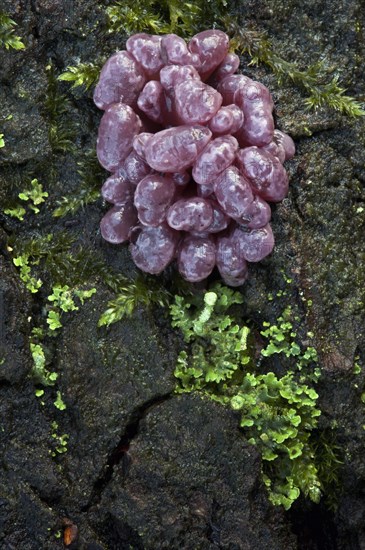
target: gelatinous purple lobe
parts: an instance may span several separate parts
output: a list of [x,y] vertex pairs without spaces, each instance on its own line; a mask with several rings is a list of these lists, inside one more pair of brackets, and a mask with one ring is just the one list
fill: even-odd
[[209,129],[211,130],[213,134],[218,135],[233,134],[237,132],[241,127],[244,121],[244,117],[242,112],[237,105],[231,104],[233,105],[222,106],[212,118],[208,124]]
[[277,202],[282,200],[286,195],[288,191],[288,177],[284,168],[278,159],[269,153],[257,147],[247,147],[238,151],[236,156],[238,166],[242,174],[250,180],[251,185],[255,192],[266,201]]
[[241,147],[255,145],[259,147],[266,145],[272,140],[274,127],[274,121],[271,112],[261,108],[261,106],[255,105],[252,110],[244,109],[243,111],[245,119],[245,123],[235,135]]
[[229,226],[230,220],[228,216],[224,213],[218,204],[215,200],[209,199],[211,205],[213,210],[213,220],[211,224],[206,228],[206,233],[218,233],[224,230]]
[[291,159],[295,153],[295,145],[291,137],[283,132],[279,130],[275,129],[274,131],[273,140],[267,145],[262,148],[277,158],[283,164],[287,160]]
[[125,171],[128,178],[131,183],[137,185],[140,180],[152,172],[150,167],[133,149],[126,158],[122,166]]
[[175,202],[169,209],[167,215],[167,221],[170,227],[177,230],[198,232],[206,230],[213,223],[213,210],[210,202],[205,199],[197,197],[186,199],[181,199]]
[[191,65],[179,66],[181,65],[169,65],[162,68],[160,72],[160,81],[162,85],[166,92],[171,93],[177,85],[188,80],[195,80],[200,81],[200,76],[196,69]]
[[214,190],[212,186],[210,185],[199,185],[199,183],[196,187],[196,193],[198,197],[206,198],[211,196],[214,194]]
[[250,79],[249,78],[245,85],[238,88],[235,97],[236,102],[240,107],[240,103],[243,102],[243,106],[246,103],[264,102],[265,106],[272,112],[274,105],[273,100],[271,94],[266,86],[260,82]]
[[98,133],[97,146],[97,154],[100,164],[107,170],[111,172],[115,172],[125,159],[131,150],[134,136],[139,133],[141,126],[141,122],[138,116],[136,115],[131,107],[122,103],[116,103],[107,108],[101,120]]
[[133,142],[132,145],[134,150],[137,154],[139,156],[144,160],[146,160],[145,155],[145,147],[150,138],[154,135],[154,134],[146,132],[141,132],[133,138]]
[[268,203],[256,194],[253,201],[246,211],[245,215],[245,219],[241,219],[240,222],[241,224],[250,229],[255,229],[263,227],[268,224],[271,218],[271,209]]
[[235,166],[230,166],[218,177],[214,184],[214,190],[216,198],[222,209],[226,215],[241,223],[247,223],[248,210],[254,199],[253,193],[248,179],[243,176]]
[[261,149],[269,153],[277,158],[280,162],[282,165],[285,161],[285,150],[282,144],[278,144],[274,138],[270,143],[261,147]]
[[217,91],[222,95],[223,101],[223,105],[228,105],[235,104],[235,98],[236,94],[240,89],[245,87],[247,83],[252,81],[249,77],[239,74],[235,74],[224,78],[218,83],[217,87]]
[[177,172],[172,174],[172,177],[174,182],[177,186],[181,186],[183,187],[187,185],[191,180],[191,176],[189,172],[188,171],[184,171],[182,172]]
[[239,245],[246,260],[250,262],[258,262],[260,261],[272,252],[274,245],[274,236],[270,224],[267,224],[265,227],[257,229],[248,229],[238,226],[236,230],[239,243]]
[[[128,40],[127,51],[115,54],[104,66],[95,94],[95,102],[101,108],[106,108],[99,131],[97,150],[100,163],[114,174],[102,185],[103,198],[116,205],[101,220],[101,233],[109,242],[118,243],[130,239],[132,257],[139,268],[150,273],[160,273],[177,255],[179,270],[187,280],[194,282],[205,279],[216,264],[225,283],[232,286],[242,285],[247,277],[247,261],[257,262],[271,252],[274,242],[270,225],[271,210],[266,200],[279,201],[287,193],[288,179],[282,163],[293,156],[296,147],[290,137],[274,128],[272,114],[273,102],[267,87],[242,75],[234,74],[239,64],[239,57],[228,52],[228,37],[220,31],[210,30],[196,35],[187,46],[183,39],[173,34],[162,37],[143,34],[135,35]],[[244,148],[237,152],[237,143]]]
[[181,124],[190,124],[194,123],[203,124],[207,123],[216,113],[222,104],[222,97],[215,89],[200,81],[190,79],[175,86],[174,90],[175,94],[174,101],[174,105]]
[[235,73],[238,68],[240,64],[240,59],[238,55],[234,53],[228,53],[209,79],[209,83],[215,87],[217,86],[218,82],[222,80],[222,79]]
[[219,137],[209,142],[197,159],[194,164],[192,174],[195,181],[200,184],[209,185],[213,185],[214,180],[218,177],[220,173],[231,165],[235,157],[236,152],[238,149],[238,142],[233,136],[227,135],[225,136]]
[[200,60],[198,54],[193,54],[189,51],[185,40],[175,34],[169,34],[162,37],[161,44],[161,56],[165,64],[187,65],[200,66]]
[[210,140],[212,134],[209,129],[202,126],[196,125],[193,126],[186,125],[167,129],[157,133],[148,141],[145,148],[146,158],[147,162],[154,170],[172,173],[184,171],[188,167],[192,166],[197,157]]
[[131,237],[131,243],[129,248],[134,262],[141,270],[151,274],[157,274],[162,272],[174,258],[180,238],[180,234],[164,224],[157,227],[140,227],[133,230]]
[[202,237],[188,234],[184,238],[179,247],[178,252],[178,269],[180,273],[187,281],[194,282],[201,281],[209,276],[215,265],[216,248],[214,241],[211,237]]
[[98,108],[104,110],[110,105],[114,103],[123,103],[134,106],[137,100],[139,93],[142,89],[146,81],[146,77],[140,64],[134,59],[132,55],[125,51],[119,51],[110,57],[104,65],[101,71],[98,83],[94,92],[94,102]]
[[239,131],[236,136],[241,146],[254,145],[259,146],[263,146],[268,144],[272,141],[274,133],[274,121],[272,116],[273,102],[270,94],[266,87],[260,83],[251,80],[244,85],[240,87],[234,95],[235,102],[242,111],[244,115],[245,122]]
[[127,202],[124,204],[118,204],[114,206],[105,214],[100,223],[101,235],[107,241],[113,244],[120,244],[128,240],[131,229],[137,222],[137,212],[132,202]]
[[226,285],[234,287],[236,287],[240,286],[244,284],[248,277],[248,272],[243,269],[240,273],[235,276],[234,276],[230,273],[225,273],[222,269],[220,272],[222,279]]
[[287,134],[275,128],[273,139],[276,144],[284,149],[285,153],[285,161],[290,159],[294,157],[295,153],[295,146],[294,142],[291,137]]
[[145,225],[156,227],[166,220],[167,211],[171,204],[175,194],[175,186],[171,177],[164,177],[154,174],[144,178],[139,182],[135,191],[134,203],[137,209],[140,222]]
[[176,111],[175,96],[175,89],[179,84],[187,82],[189,80],[195,80],[201,83],[200,76],[196,69],[191,65],[182,66],[178,65],[169,65],[160,70],[160,80],[165,92],[165,106],[166,114],[165,112],[166,124],[175,126],[180,124],[181,120]]
[[211,130],[213,134],[220,135],[229,134],[233,123],[233,116],[231,112],[227,107],[223,106],[217,112],[210,120],[208,124],[209,129]]
[[160,82],[158,81],[150,80],[144,87],[138,98],[137,105],[151,120],[160,124],[164,123],[167,118],[163,115],[166,111],[166,106],[164,90]]
[[232,114],[233,118],[233,124],[231,130],[232,133],[236,133],[240,130],[244,123],[244,115],[241,109],[235,105],[229,105],[225,107],[230,110]]
[[120,173],[116,173],[107,179],[102,186],[101,193],[104,199],[109,202],[113,204],[124,204],[127,202],[133,202],[135,187],[131,182],[127,179],[126,174]]
[[191,52],[198,55],[201,63],[199,70],[202,80],[206,80],[222,62],[228,53],[229,45],[229,37],[224,32],[217,30],[206,30],[195,35],[189,42],[188,47]]
[[162,37],[154,35],[150,35],[145,33],[141,33],[131,36],[126,43],[126,49],[140,64],[149,78],[153,78],[157,77],[159,72],[164,65],[164,62],[161,56],[161,45]]
[[237,226],[234,225],[218,236],[217,240],[216,263],[221,276],[226,283],[231,286],[239,286],[244,283],[248,276],[248,266],[239,242]]

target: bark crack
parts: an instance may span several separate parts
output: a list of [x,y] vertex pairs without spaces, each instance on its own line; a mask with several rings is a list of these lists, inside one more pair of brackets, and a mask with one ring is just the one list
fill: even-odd
[[147,401],[138,407],[131,413],[130,418],[122,434],[118,443],[108,456],[106,463],[99,476],[94,483],[88,503],[80,510],[85,513],[92,507],[100,503],[104,491],[111,480],[113,475],[114,469],[117,465],[121,465],[122,474],[124,479],[128,476],[129,469],[131,464],[131,460],[128,451],[131,442],[139,433],[140,423],[146,416],[152,407],[158,406],[171,398],[173,394],[169,393],[164,395],[155,397]]

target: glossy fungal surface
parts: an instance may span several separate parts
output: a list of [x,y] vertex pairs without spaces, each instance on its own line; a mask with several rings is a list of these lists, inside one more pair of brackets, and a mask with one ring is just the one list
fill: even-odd
[[273,251],[274,237],[270,226],[271,210],[269,202],[280,202],[288,193],[288,176],[282,164],[293,157],[295,148],[292,138],[274,127],[272,96],[264,85],[238,72],[239,57],[229,51],[229,38],[223,31],[211,29],[197,34],[188,43],[176,35],[157,36],[140,33],[128,38],[126,49],[111,56],[102,69],[94,94],[95,105],[104,111],[100,124],[97,146],[98,161],[111,174],[102,187],[103,198],[113,205],[101,220],[101,233],[104,239],[113,244],[129,242],[131,255],[139,269],[157,275],[175,260],[182,277],[191,282],[203,281],[216,268],[227,285],[238,286],[247,280],[249,263],[260,261]]

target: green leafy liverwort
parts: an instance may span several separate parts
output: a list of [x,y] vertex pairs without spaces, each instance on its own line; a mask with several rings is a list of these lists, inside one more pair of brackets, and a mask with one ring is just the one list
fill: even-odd
[[249,332],[248,327],[240,327],[225,313],[230,305],[242,303],[242,295],[222,286],[218,285],[211,291],[204,294],[203,307],[200,311],[201,296],[192,297],[188,303],[185,298],[180,296],[175,296],[175,304],[170,307],[172,319],[172,326],[180,328],[187,343],[191,343],[191,358],[186,351],[179,352],[178,365],[175,371],[175,376],[182,382],[176,391],[182,392],[206,389],[209,382],[218,385],[232,378],[239,367],[248,364],[251,359],[247,344],[247,339]]
[[[45,202],[45,198],[48,197],[48,192],[44,192],[43,189],[42,184],[39,183],[37,179],[32,179],[29,186],[17,195],[21,200],[28,203],[27,206],[31,210],[36,214],[40,213],[39,205]],[[11,216],[23,221],[26,213],[26,209],[20,204],[16,204],[13,208],[8,208],[4,210],[4,213]]]
[[54,446],[54,451],[50,451],[53,457],[56,457],[57,455],[66,453],[68,449],[67,448],[69,438],[69,434],[59,434],[59,426],[57,422],[53,421],[51,425],[52,430],[51,437],[53,438],[55,447]]
[[[31,341],[30,346],[30,350],[32,355],[33,361],[32,375],[35,382],[44,386],[54,386],[59,375],[55,372],[48,372],[46,365],[46,359],[44,351],[42,345]],[[41,397],[44,393],[40,393],[36,397]]]
[[315,376],[312,367],[316,360],[315,354],[307,349],[303,351],[298,344],[291,340],[296,336],[287,318],[289,309],[281,317],[276,328],[269,326],[266,335],[269,339],[269,345],[262,351],[264,357],[274,353],[282,354],[295,360],[294,368],[281,377],[273,372],[263,373],[255,363],[253,355],[252,336],[249,328],[236,322],[233,313],[235,307],[243,302],[242,294],[218,284],[204,294],[187,299],[176,295],[175,302],[170,308],[173,326],[181,329],[187,346],[179,355],[175,372],[178,383],[176,389],[178,393],[197,391],[214,400],[241,413],[240,424],[249,442],[259,448],[263,459],[263,478],[272,503],[288,509],[301,493],[318,503],[321,495],[321,486],[315,461],[315,452],[310,433],[316,428],[320,411],[316,405],[318,394],[310,384],[318,378],[318,371]]
[[74,298],[77,297],[83,306],[85,299],[91,298],[92,295],[96,293],[96,288],[92,288],[88,290],[74,289],[70,288],[67,284],[63,286],[57,285],[52,287],[52,294],[48,296],[48,300],[53,303],[53,308],[48,313],[47,320],[50,330],[54,331],[62,327],[61,314],[63,312],[77,311],[79,308],[75,303]]

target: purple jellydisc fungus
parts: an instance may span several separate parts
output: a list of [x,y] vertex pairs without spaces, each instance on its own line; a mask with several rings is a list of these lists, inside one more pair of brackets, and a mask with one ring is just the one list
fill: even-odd
[[288,177],[282,163],[294,156],[295,147],[291,137],[274,128],[272,96],[264,85],[238,73],[239,57],[229,51],[229,38],[223,31],[207,30],[196,35],[187,43],[177,35],[155,36],[142,33],[129,37],[125,50],[114,54],[103,67],[94,95],[95,104],[104,111],[99,128],[97,151],[99,161],[111,174],[102,187],[103,198],[113,205],[101,220],[101,233],[104,239],[113,244],[129,242],[132,258],[140,270],[157,275],[175,260],[182,276],[188,281],[197,282],[207,278],[216,266],[226,285],[237,286],[243,284],[248,275],[248,263],[260,261],[272,252],[275,240],[270,226],[271,209],[268,202],[279,202],[287,195]]

